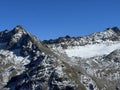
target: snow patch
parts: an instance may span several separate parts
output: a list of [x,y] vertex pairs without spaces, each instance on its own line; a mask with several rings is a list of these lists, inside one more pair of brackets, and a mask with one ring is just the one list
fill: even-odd
[[73,57],[73,56],[77,57],[88,58],[96,56],[100,56],[103,55],[108,54],[117,49],[120,49],[120,42],[110,43],[112,42],[108,43],[96,44],[81,46],[75,46],[71,48],[66,49],[65,52],[69,57]]

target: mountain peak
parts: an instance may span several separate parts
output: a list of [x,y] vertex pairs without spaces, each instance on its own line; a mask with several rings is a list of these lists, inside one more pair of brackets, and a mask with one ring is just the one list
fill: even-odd
[[[9,31],[10,30],[6,31],[0,32],[0,43],[6,43],[5,47],[4,48],[4,49],[9,50],[15,51],[19,49],[19,55],[26,56],[32,53],[33,55],[33,50],[35,54],[38,50],[39,51],[42,52],[48,55],[54,55],[52,51],[51,53],[51,50],[45,45],[37,38],[33,35],[26,31],[21,25],[17,25],[14,29],[13,27],[13,30]],[[3,49],[1,46],[0,49]],[[18,51],[17,52],[18,54]]]
[[18,25],[14,28],[18,29],[22,29],[24,28],[20,25]]
[[24,34],[26,34],[27,33],[25,29],[20,25],[17,25],[13,30],[14,33],[20,33],[20,32]]
[[[74,80],[71,77],[73,77],[73,71],[71,71],[71,69],[69,65],[65,66],[64,64],[65,70],[61,65],[62,63],[65,64],[62,60],[64,59],[62,58],[60,58],[59,55],[56,54],[49,48],[38,39],[34,36],[28,32],[22,27],[19,25],[12,30],[6,33],[0,33],[0,54],[0,62],[4,62],[7,64],[0,63],[1,68],[5,71],[3,72],[1,72],[0,75],[1,76],[5,75],[5,77],[2,77],[3,81],[0,79],[0,90],[3,90],[1,87],[4,87],[3,82],[5,82],[6,87],[11,89],[14,90],[18,89],[21,90],[43,90],[47,90],[46,87],[49,87],[50,89],[51,90],[69,90],[77,90],[73,88],[79,88],[77,87],[81,85],[77,85],[77,80],[72,81]],[[69,72],[65,71],[66,69],[70,71]],[[1,40],[5,38],[4,42]],[[68,74],[72,75],[71,76],[70,78]],[[29,84],[31,83],[29,82],[35,82],[33,83]],[[64,88],[68,88],[69,89],[64,89]],[[4,48],[1,47],[2,46],[4,46]],[[10,74],[5,74],[8,73]],[[58,83],[60,82],[61,84]],[[51,84],[46,84],[49,83]],[[65,81],[65,85],[64,83]]]
[[120,29],[116,26],[111,28],[106,28],[105,32],[106,31],[112,31],[116,33],[120,33]]
[[112,30],[118,34],[119,36],[120,34],[120,29],[117,27],[113,27]]

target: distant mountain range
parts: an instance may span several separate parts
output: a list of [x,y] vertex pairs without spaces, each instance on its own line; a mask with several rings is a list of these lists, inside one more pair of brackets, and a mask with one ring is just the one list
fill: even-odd
[[0,90],[120,90],[120,29],[116,27],[110,28],[108,28],[102,32],[99,32],[91,34],[86,36],[80,37],[69,37],[71,36],[60,37],[57,39],[53,39],[41,41],[33,35],[26,31],[22,26],[18,25],[12,30],[7,30],[0,32]]

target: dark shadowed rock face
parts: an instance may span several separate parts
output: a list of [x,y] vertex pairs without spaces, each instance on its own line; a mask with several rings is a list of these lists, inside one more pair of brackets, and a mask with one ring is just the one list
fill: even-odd
[[105,57],[106,62],[107,61],[111,61],[116,63],[120,63],[120,49],[116,49],[118,50],[115,50]]

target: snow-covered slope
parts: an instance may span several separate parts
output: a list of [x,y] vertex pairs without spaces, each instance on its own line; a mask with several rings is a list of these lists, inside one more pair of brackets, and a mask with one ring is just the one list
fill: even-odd
[[16,75],[20,75],[25,69],[25,65],[27,65],[30,61],[26,58],[24,58],[20,56],[16,56],[14,53],[7,50],[0,50],[0,72],[1,70],[0,77],[0,82],[3,82],[1,83],[0,83],[1,85],[0,86],[6,84],[7,84],[7,83],[11,77],[15,76]]
[[81,71],[79,72],[84,74],[83,75],[79,75],[79,79],[81,83],[85,86],[87,90],[120,90],[120,57],[119,59],[120,53],[120,32],[119,28],[115,27],[112,28],[108,28],[102,32],[93,33],[93,34],[87,36],[81,37],[69,37],[71,36],[61,37],[60,38],[53,40],[45,40],[44,43],[46,43],[53,51],[59,55],[63,56],[65,59],[66,57],[65,62],[72,66],[77,68],[77,69]]
[[98,56],[106,55],[117,49],[120,49],[120,42],[107,42],[99,44],[94,44],[82,46],[76,46],[65,49],[65,53],[70,57],[74,56],[77,57],[88,58]]

